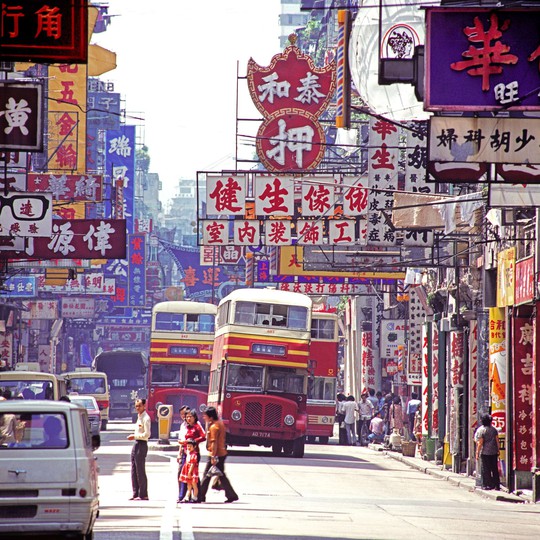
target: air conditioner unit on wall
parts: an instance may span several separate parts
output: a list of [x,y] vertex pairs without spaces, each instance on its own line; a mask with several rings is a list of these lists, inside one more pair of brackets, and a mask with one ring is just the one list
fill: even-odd
[[444,332],[448,332],[453,329],[452,326],[452,322],[450,317],[444,317],[440,319],[439,324],[439,331]]

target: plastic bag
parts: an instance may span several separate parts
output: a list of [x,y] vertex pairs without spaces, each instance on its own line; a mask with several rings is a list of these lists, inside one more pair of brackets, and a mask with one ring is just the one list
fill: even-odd
[[208,477],[218,476],[217,477],[224,475],[223,474],[219,468],[215,465],[212,465],[209,469],[206,475]]
[[223,488],[221,484],[221,481],[219,476],[214,476],[213,479],[211,486],[212,489],[218,491],[223,490]]

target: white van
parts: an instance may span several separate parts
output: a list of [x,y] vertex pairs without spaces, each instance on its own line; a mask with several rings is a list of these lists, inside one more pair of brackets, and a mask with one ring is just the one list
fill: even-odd
[[0,444],[0,534],[13,533],[53,533],[59,538],[66,535],[87,540],[93,539],[93,527],[98,514],[98,485],[97,464],[92,451],[99,447],[99,436],[92,437],[89,431],[87,413],[85,409],[71,403],[40,400],[13,400],[0,401],[0,424],[3,428]]

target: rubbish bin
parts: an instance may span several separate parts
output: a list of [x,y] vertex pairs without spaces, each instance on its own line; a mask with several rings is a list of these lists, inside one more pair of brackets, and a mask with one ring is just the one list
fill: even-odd
[[173,406],[165,404],[158,404],[157,408],[158,426],[158,430],[159,444],[169,444],[169,436],[172,424],[173,410]]
[[426,459],[431,461],[435,459],[435,454],[437,438],[427,437],[425,438],[426,444]]

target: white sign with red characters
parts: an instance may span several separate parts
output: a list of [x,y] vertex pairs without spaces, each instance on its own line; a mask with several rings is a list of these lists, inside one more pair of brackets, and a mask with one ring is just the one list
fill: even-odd
[[240,221],[234,221],[234,245],[259,245],[260,241],[259,220],[242,220]]
[[343,193],[342,202],[344,215],[351,216],[365,215],[367,213],[368,205],[368,196],[369,192],[368,185],[368,177],[363,177],[343,176]]
[[278,176],[256,175],[253,180],[253,184],[255,203],[255,212],[257,216],[290,216],[294,214],[294,178],[289,176]]
[[292,222],[289,220],[267,220],[264,222],[265,232],[265,245],[273,246],[290,245],[292,244]]
[[302,185],[302,216],[316,216],[318,217],[332,215],[333,209],[335,203],[334,196],[334,185],[335,181],[333,177],[318,177],[316,183],[305,179]]
[[206,202],[207,206],[206,215],[244,215],[245,209],[246,181],[246,177],[241,175],[235,176],[207,176],[207,190]]

